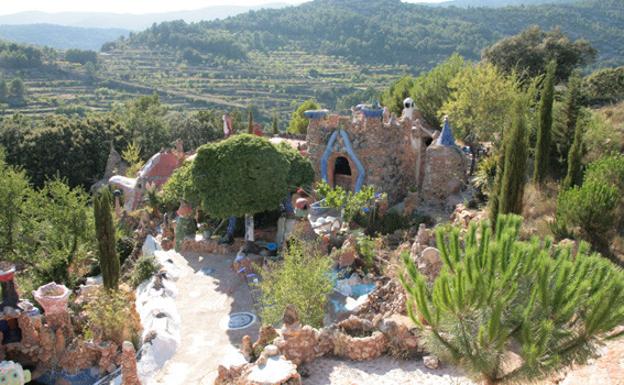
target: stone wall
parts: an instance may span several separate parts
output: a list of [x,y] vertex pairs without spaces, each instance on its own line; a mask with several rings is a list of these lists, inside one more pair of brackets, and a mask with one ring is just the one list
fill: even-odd
[[422,199],[431,202],[445,202],[447,198],[459,192],[465,187],[467,180],[467,160],[465,156],[457,146],[448,146],[433,144],[427,148],[425,157],[424,176],[422,191]]
[[[342,129],[347,133],[355,154],[362,164],[365,171],[364,185],[375,185],[379,190],[387,193],[390,202],[396,202],[403,199],[409,189],[416,187],[415,166],[415,159],[416,155],[411,145],[411,120],[398,121],[392,118],[387,121],[380,117],[370,117],[358,116],[354,118],[336,115],[329,115],[319,119],[310,119],[310,124],[307,132],[308,152],[316,173],[317,178],[321,179],[321,160],[331,136],[335,130]],[[328,163],[328,175],[334,169],[332,160],[339,156],[346,156],[345,145],[339,134],[332,151],[333,155]],[[357,171],[350,161],[353,179],[357,176]]]

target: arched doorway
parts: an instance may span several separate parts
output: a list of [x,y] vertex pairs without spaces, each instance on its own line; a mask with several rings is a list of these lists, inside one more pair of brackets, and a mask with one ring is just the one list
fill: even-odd
[[339,155],[335,157],[335,159],[333,163],[332,174],[333,187],[340,186],[344,189],[348,191],[352,191],[354,187],[354,183],[353,172],[350,161],[346,156]]

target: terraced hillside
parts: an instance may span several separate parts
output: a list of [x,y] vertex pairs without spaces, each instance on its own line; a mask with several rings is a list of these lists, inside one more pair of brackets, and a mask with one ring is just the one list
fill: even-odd
[[45,70],[40,69],[27,72],[24,77],[28,92],[27,106],[5,109],[4,113],[22,112],[28,114],[39,114],[51,112],[68,112],[64,108],[71,105],[78,105],[91,110],[111,109],[114,104],[137,96],[158,93],[164,102],[176,109],[192,110],[210,108],[229,109],[246,108],[251,105],[266,113],[277,112],[284,120],[293,109],[293,103],[313,97],[332,108],[338,97],[371,87],[380,90],[408,71],[408,67],[384,65],[372,66],[354,64],[338,57],[308,54],[304,52],[282,51],[267,53],[252,51],[246,61],[228,64],[213,64],[191,65],[181,62],[173,53],[145,49],[116,50],[99,55],[97,71],[91,73],[82,66],[61,61]]

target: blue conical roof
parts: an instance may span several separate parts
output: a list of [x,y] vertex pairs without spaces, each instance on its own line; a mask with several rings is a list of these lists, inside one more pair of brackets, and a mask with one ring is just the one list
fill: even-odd
[[451,126],[447,116],[445,116],[442,131],[437,139],[436,144],[446,146],[454,146],[456,145]]

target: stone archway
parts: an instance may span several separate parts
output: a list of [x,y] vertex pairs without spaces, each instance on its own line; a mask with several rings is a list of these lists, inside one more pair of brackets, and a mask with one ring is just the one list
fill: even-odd
[[342,153],[333,153],[328,160],[328,184],[333,187],[340,186],[347,191],[354,191],[356,186],[356,181],[359,174],[355,164],[348,154],[340,152]]

